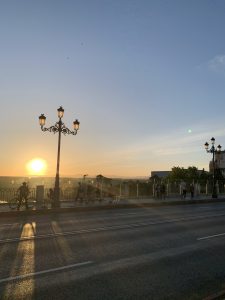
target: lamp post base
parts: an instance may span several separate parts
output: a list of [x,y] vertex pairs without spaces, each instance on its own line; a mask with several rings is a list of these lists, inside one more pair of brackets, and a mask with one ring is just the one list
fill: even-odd
[[54,192],[54,199],[52,207],[55,208],[60,208],[60,189],[57,187],[55,187]]
[[60,191],[59,176],[59,171],[58,173],[59,165],[59,153],[58,156],[57,171],[55,181],[54,193],[54,197],[53,208],[60,208]]
[[217,189],[214,181],[213,183],[212,196],[212,198],[218,198]]

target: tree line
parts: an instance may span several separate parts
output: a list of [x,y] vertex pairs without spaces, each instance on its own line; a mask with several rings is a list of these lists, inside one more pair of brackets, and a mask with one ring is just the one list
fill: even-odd
[[[166,180],[172,183],[176,182],[177,183],[184,181],[188,183],[197,182],[201,184],[206,184],[207,182],[211,182],[213,179],[213,174],[210,172],[205,171],[204,168],[201,170],[194,166],[190,166],[187,168],[182,167],[178,166],[174,166],[171,170],[170,174],[165,178],[162,180]],[[215,169],[215,180],[217,180],[222,183],[225,184],[225,179],[220,169]],[[151,182],[153,180],[158,181],[161,179],[156,175],[152,176],[150,178]]]

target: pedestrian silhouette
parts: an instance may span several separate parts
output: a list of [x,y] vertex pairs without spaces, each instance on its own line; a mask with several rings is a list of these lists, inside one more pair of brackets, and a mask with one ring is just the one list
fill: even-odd
[[156,198],[159,199],[161,198],[161,194],[160,185],[158,182],[155,188],[155,190]]
[[54,190],[51,188],[50,187],[48,194],[47,195],[50,201],[52,207],[54,200]]
[[22,205],[23,201],[24,202],[27,210],[28,210],[28,201],[27,201],[29,193],[29,189],[26,182],[23,182],[21,186],[19,187],[18,192],[19,192],[19,196],[17,210],[19,210],[21,205]]
[[190,186],[190,192],[192,200],[194,196],[194,185],[192,182]]
[[180,185],[181,189],[181,195],[183,199],[186,199],[186,195],[187,191],[186,182],[182,181]]
[[160,187],[160,191],[161,199],[165,200],[163,199],[165,199],[166,191],[166,187],[164,183],[161,183]]
[[80,202],[82,202],[84,197],[84,193],[83,188],[81,184],[81,182],[78,183],[77,194],[75,200],[76,201],[80,200]]

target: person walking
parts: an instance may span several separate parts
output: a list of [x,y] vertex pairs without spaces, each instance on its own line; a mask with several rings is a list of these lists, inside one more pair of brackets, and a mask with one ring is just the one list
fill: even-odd
[[53,188],[50,188],[48,194],[47,195],[49,199],[51,207],[53,207],[54,201],[54,192]]
[[165,200],[166,192],[166,187],[163,181],[160,186],[160,191],[161,199],[164,200]]
[[181,195],[183,199],[186,199],[186,195],[187,191],[186,182],[182,181],[180,185],[181,191]]
[[23,182],[21,186],[20,186],[18,190],[19,194],[18,204],[17,206],[17,210],[19,210],[21,205],[22,205],[23,201],[24,202],[27,210],[29,209],[28,207],[28,203],[27,199],[28,201],[29,190],[28,186],[26,182]]
[[195,198],[194,197],[194,185],[192,182],[190,185],[190,189],[191,199]]
[[158,182],[155,188],[155,194],[157,199],[160,199],[161,197],[161,192],[160,185]]
[[84,195],[83,191],[84,193],[83,188],[83,187],[80,181],[78,184],[77,192],[75,200],[77,202],[78,201],[83,202]]

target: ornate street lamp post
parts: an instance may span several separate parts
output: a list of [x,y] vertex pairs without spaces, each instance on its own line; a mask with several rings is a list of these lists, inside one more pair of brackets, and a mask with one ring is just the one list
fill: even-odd
[[219,144],[216,149],[215,146],[215,139],[213,136],[211,139],[211,147],[209,150],[209,144],[206,142],[204,146],[205,146],[206,152],[214,154],[213,155],[212,163],[213,177],[213,183],[212,194],[212,198],[217,198],[217,193],[215,179],[215,155],[216,153],[220,154],[221,152],[221,148],[222,148]]
[[53,132],[54,134],[58,132],[58,143],[57,160],[57,164],[55,181],[54,194],[54,200],[53,207],[60,207],[60,195],[59,176],[60,158],[61,138],[61,133],[65,134],[63,135],[70,134],[76,135],[78,130],[79,130],[79,121],[76,119],[73,123],[74,130],[72,131],[66,127],[62,120],[64,114],[64,110],[61,105],[57,110],[58,112],[58,116],[59,120],[54,124],[56,125],[51,126],[48,128],[44,127],[45,125],[46,118],[44,114],[39,115],[39,122],[42,131],[46,131]]

